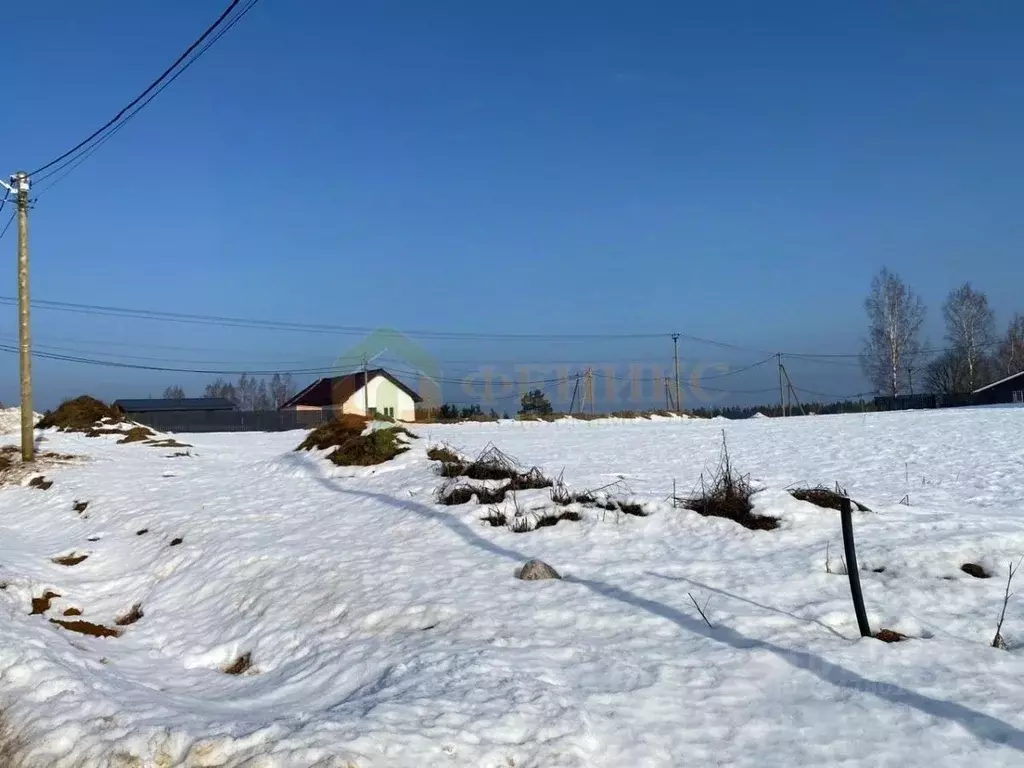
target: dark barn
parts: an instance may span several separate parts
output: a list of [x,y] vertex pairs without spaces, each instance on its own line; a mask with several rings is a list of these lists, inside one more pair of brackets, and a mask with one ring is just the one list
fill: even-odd
[[978,389],[973,394],[973,403],[977,405],[984,405],[1010,403],[1024,403],[1024,371],[1015,374]]

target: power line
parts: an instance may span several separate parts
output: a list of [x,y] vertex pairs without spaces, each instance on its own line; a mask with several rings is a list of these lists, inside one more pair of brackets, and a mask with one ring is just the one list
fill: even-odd
[[11,214],[7,222],[0,233],[0,240],[2,240],[14,219],[16,215],[16,211],[11,213]]
[[[347,326],[276,321],[208,315],[134,309],[66,302],[35,300],[32,307],[60,311],[162,321],[288,331],[339,334],[356,334],[360,335],[378,332],[387,335],[380,328],[363,326]],[[601,334],[553,334],[495,333],[419,330],[410,330],[407,334],[426,338],[447,339],[512,340],[555,340],[559,341],[578,340],[639,339],[668,337],[667,333]],[[0,296],[0,304],[17,303],[14,297]]]
[[[67,151],[31,172],[30,176],[35,176],[70,157],[89,144],[106,131],[120,121],[124,115],[145,99],[150,93],[159,88],[164,81],[221,25],[238,5],[241,0],[231,0],[228,6],[214,22],[166,69],[144,90],[101,127]],[[252,0],[240,16],[249,10],[259,0]],[[140,109],[153,100],[149,98]],[[184,68],[173,76],[176,78]]]

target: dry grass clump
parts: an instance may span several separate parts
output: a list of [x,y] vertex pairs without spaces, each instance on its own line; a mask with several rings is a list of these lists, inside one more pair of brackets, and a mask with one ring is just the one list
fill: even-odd
[[120,423],[122,419],[121,415],[117,409],[97,399],[87,395],[84,395],[65,401],[55,410],[46,413],[35,426],[41,429],[55,427],[63,431],[89,432],[97,422],[105,420],[109,423]]
[[509,481],[508,489],[515,490],[542,489],[552,487],[554,481],[544,476],[537,466],[526,469],[515,459],[501,451],[491,443],[476,458],[468,462],[460,459],[456,461],[442,463],[440,470],[441,476],[451,478],[462,477],[480,481]]
[[124,432],[124,437],[116,442],[123,444],[146,441],[150,438],[154,436],[154,432],[148,428],[140,425],[141,426],[135,426]]
[[[823,508],[841,510],[845,494],[838,489],[834,490],[823,486],[808,488],[796,488],[789,491],[795,499],[811,503]],[[871,510],[863,504],[851,499],[851,506],[857,511],[870,512]]]
[[504,501],[508,491],[508,487],[491,487],[465,482],[456,482],[458,483],[442,486],[437,493],[437,503],[448,506],[470,503],[475,496],[478,504],[497,504]]
[[751,500],[754,490],[749,480],[749,476],[739,475],[732,466],[724,434],[719,466],[706,481],[702,472],[699,494],[687,499],[679,500],[684,508],[697,512],[702,515],[720,517],[732,520],[751,530],[772,530],[778,527],[778,519],[766,516],[757,516],[752,513],[753,506]]
[[392,427],[374,431],[367,434],[351,437],[335,449],[327,458],[335,464],[343,466],[368,466],[380,464],[390,460],[409,449],[408,444],[399,436],[415,437],[402,427]]
[[309,433],[296,450],[311,450],[316,449],[323,450],[334,446],[338,446],[349,438],[361,435],[367,425],[366,419],[360,416],[346,414],[338,419],[321,425]]
[[465,459],[447,445],[436,445],[430,447],[427,451],[427,457],[431,460],[453,465],[462,463]]
[[360,416],[346,415],[338,420],[322,425],[310,433],[295,450],[306,450],[335,448],[326,458],[336,464],[343,466],[370,466],[385,462],[408,450],[408,444],[403,438],[417,437],[403,427],[390,427],[363,434],[367,421]]
[[30,615],[44,614],[50,609],[52,600],[61,596],[59,593],[47,590],[39,597],[33,598],[31,602],[31,610]]
[[572,504],[596,508],[608,511],[614,511],[638,517],[646,517],[648,513],[641,502],[627,501],[614,498],[608,493],[608,489],[615,488],[621,488],[628,494],[628,489],[621,480],[609,484],[600,488],[573,492],[568,489],[560,475],[553,485],[550,493],[551,501],[555,504],[561,506],[568,506]]

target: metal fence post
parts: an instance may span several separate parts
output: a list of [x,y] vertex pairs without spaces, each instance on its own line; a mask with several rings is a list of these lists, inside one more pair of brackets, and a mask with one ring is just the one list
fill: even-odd
[[866,637],[872,636],[865,609],[859,576],[859,569],[857,561],[852,522],[852,507],[851,500],[845,496],[841,499],[841,521],[843,540],[852,599],[861,636]]

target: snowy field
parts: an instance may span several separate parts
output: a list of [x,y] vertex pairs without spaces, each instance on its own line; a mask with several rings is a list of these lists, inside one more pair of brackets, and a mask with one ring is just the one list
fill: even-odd
[[[295,453],[303,433],[183,435],[191,450],[116,444],[116,438],[47,433],[41,448],[83,458],[44,470],[53,487],[0,487],[0,742],[0,765],[11,766],[477,767],[808,766],[1024,766],[1024,603],[1011,599],[1003,631],[1009,650],[990,648],[1002,602],[1007,563],[1024,555],[1024,409],[993,408],[722,422],[687,420],[420,425],[411,451],[376,469],[338,468],[316,453]],[[480,522],[485,506],[438,506],[433,495],[441,480],[425,449],[442,440],[471,455],[491,444],[579,490],[616,483],[620,493],[646,503],[647,518],[585,508],[582,519],[520,534]],[[717,461],[724,428],[735,466],[764,489],[754,497],[755,511],[781,519],[774,531],[756,531],[671,506],[673,480],[684,496]],[[827,544],[836,571],[842,548],[838,513],[792,499],[787,486],[839,483],[873,511],[854,513],[861,573],[872,629],[890,628],[911,637],[894,645],[859,637],[846,576],[824,569]],[[69,610],[122,635],[92,638],[53,624]],[[525,582],[513,575],[531,557],[558,568],[564,580]],[[959,569],[967,561],[983,565],[994,578],[976,579]],[[524,506],[545,503],[548,491],[530,491],[516,498]],[[56,592],[46,613],[31,614],[33,598]],[[247,653],[252,666],[240,675],[223,671]],[[88,556],[73,566],[51,562],[64,555]],[[143,616],[116,627],[137,603]],[[690,596],[707,609],[708,627]]]

